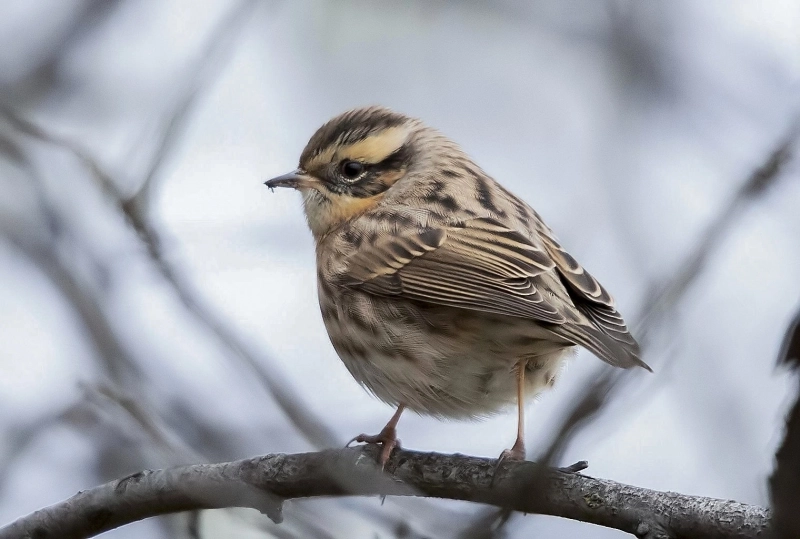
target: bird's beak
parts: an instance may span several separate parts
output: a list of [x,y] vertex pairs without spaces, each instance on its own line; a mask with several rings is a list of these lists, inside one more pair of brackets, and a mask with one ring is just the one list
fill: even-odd
[[267,187],[271,189],[278,187],[285,187],[297,189],[303,181],[307,179],[307,178],[300,169],[299,169],[289,173],[281,175],[264,182]]

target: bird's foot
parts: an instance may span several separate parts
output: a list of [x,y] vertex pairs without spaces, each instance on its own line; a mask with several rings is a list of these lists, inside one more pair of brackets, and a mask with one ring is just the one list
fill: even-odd
[[521,450],[512,448],[504,450],[500,455],[498,459],[498,464],[507,461],[525,461],[525,453],[524,449]]
[[497,459],[491,481],[490,486],[494,486],[495,478],[497,477],[497,473],[503,463],[508,462],[518,462],[525,461],[526,453],[524,445],[518,439],[512,447],[512,448],[504,450]]
[[389,458],[392,451],[396,448],[400,448],[400,441],[397,437],[396,428],[387,426],[376,435],[360,434],[349,441],[346,446],[347,447],[354,443],[378,444],[381,445],[381,451],[378,458],[378,462],[382,469]]
[[498,464],[499,464],[505,461],[522,461],[526,460],[526,452],[524,443],[519,438],[510,449],[507,449],[502,452],[498,459]]

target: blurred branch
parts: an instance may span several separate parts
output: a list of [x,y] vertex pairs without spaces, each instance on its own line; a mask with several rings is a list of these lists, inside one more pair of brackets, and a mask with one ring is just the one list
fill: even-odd
[[[800,136],[800,117],[791,123],[787,134],[783,136],[761,165],[752,172],[739,188],[731,200],[701,234],[699,240],[683,260],[674,276],[659,285],[653,285],[651,294],[646,298],[634,317],[633,331],[640,343],[643,353],[647,352],[649,335],[676,306],[683,298],[691,285],[702,272],[706,263],[741,214],[761,197],[779,179],[786,164],[794,157],[793,148]],[[613,368],[602,363],[588,379],[592,381],[580,390],[580,396],[566,413],[560,429],[540,460],[547,465],[557,462],[571,441],[589,421],[601,414],[615,391],[619,390],[623,382],[643,373]],[[479,516],[469,534],[478,537],[493,537],[506,525],[510,516],[508,508],[497,512]],[[531,489],[538,485],[535,477]]]
[[[138,430],[148,442],[147,447],[158,451],[160,457],[155,461],[172,465],[190,462],[208,462],[208,458],[191,447],[166,424],[157,411],[152,409],[142,400],[133,398],[118,386],[107,384],[81,384],[86,404],[92,405],[98,415],[102,415],[108,425],[119,431],[120,435],[130,436],[132,432]],[[225,434],[217,433],[220,437]]]
[[539,465],[529,462],[509,462],[498,468],[495,459],[396,450],[385,467],[388,475],[378,473],[375,464],[377,449],[371,446],[292,455],[271,455],[228,463],[195,465],[156,471],[145,471],[79,493],[66,501],[35,512],[0,529],[0,539],[28,536],[70,538],[87,537],[151,516],[194,509],[249,507],[257,509],[276,521],[281,521],[281,500],[321,496],[364,495],[420,496],[464,500],[510,508],[521,512],[547,514],[618,529],[645,539],[693,538],[698,539],[741,539],[758,537],[767,528],[771,514],[764,508],[728,501],[650,490],[552,469],[547,470],[541,492],[532,498],[523,494],[532,476],[539,474]]
[[[655,291],[643,303],[634,319],[634,332],[641,345],[643,353],[648,349],[648,333],[656,328],[664,315],[672,311],[684,296],[691,285],[701,273],[707,261],[740,214],[776,183],[784,167],[793,156],[792,149],[800,135],[800,119],[792,124],[788,133],[781,139],[762,164],[754,170],[740,187],[734,196],[700,236],[699,240],[678,267],[676,274],[661,285],[652,287]],[[582,396],[566,415],[564,425],[546,453],[551,459],[557,457],[579,430],[579,426],[602,411],[611,395],[623,379],[630,379],[631,371],[610,368],[602,364],[595,375],[591,377],[592,383],[581,392]]]
[[665,282],[651,286],[652,292],[639,308],[635,320],[635,334],[643,346],[650,331],[655,328],[659,320],[681,300],[690,286],[701,273],[710,257],[741,214],[777,183],[785,166],[794,156],[793,148],[800,134],[800,118],[796,118],[791,125],[787,134],[783,136],[761,165],[756,168],[743,183],[729,202],[709,224],[700,236],[694,247],[678,266],[676,274]]
[[17,104],[35,102],[48,92],[53,92],[65,86],[59,69],[65,57],[74,50],[75,45],[97,27],[101,25],[112,16],[123,2],[119,0],[86,0],[77,3],[76,8],[73,12],[70,23],[61,29],[41,53],[24,56],[30,64],[22,78],[0,87],[0,94],[12,97]]
[[798,509],[800,505],[800,393],[787,417],[785,435],[782,443],[776,454],[776,463],[775,468],[770,478],[770,496],[775,519],[774,526],[774,539],[795,539],[800,536],[800,513]]
[[172,147],[187,114],[195,100],[199,90],[205,86],[213,59],[220,54],[218,43],[225,41],[242,22],[257,3],[252,0],[247,0],[239,4],[217,27],[200,56],[184,98],[178,105],[170,119],[166,122],[158,149],[140,188],[133,197],[126,199],[118,192],[113,197],[146,246],[159,271],[171,286],[187,310],[237,358],[248,368],[273,397],[289,419],[314,447],[322,448],[341,444],[338,436],[298,398],[299,394],[277,370],[272,359],[256,351],[234,333],[221,318],[202,304],[187,281],[181,278],[165,258],[159,233],[148,220],[146,205],[147,198],[162,163]]
[[158,148],[139,189],[132,197],[127,197],[109,173],[79,144],[50,132],[22,117],[9,107],[0,105],[0,113],[18,130],[28,135],[68,150],[90,171],[103,191],[117,206],[141,239],[157,269],[170,285],[185,308],[228,350],[232,357],[238,358],[251,372],[273,398],[289,419],[313,446],[319,448],[335,446],[340,443],[339,437],[297,397],[298,393],[278,371],[272,359],[251,347],[198,299],[189,283],[178,274],[165,258],[159,233],[148,219],[145,202],[160,167],[171,148],[187,114],[196,99],[199,89],[207,85],[210,69],[207,64],[220,55],[218,42],[231,36],[258,2],[248,0],[238,4],[214,31],[190,76],[191,82],[185,95],[166,122]]
[[[776,454],[776,466],[770,478],[770,494],[774,513],[773,534],[774,539],[792,539],[800,537],[800,487],[800,384],[796,384],[797,388],[797,396],[794,404],[787,417],[784,439]],[[796,371],[800,370],[800,310],[788,326],[778,359],[779,365],[785,365]]]
[[7,233],[6,237],[41,270],[68,301],[78,315],[89,335],[92,343],[95,347],[108,375],[120,384],[125,385],[131,378],[140,379],[143,373],[119,337],[117,331],[113,328],[101,303],[94,293],[71,273],[51,251],[27,245],[17,237]]
[[[27,173],[31,179],[28,183],[37,193],[37,211],[31,217],[46,224],[46,232],[34,229],[31,223],[0,219],[0,240],[7,240],[9,246],[26,258],[46,277],[74,311],[96,352],[94,356],[102,370],[104,380],[96,391],[87,390],[85,403],[98,404],[98,397],[105,397],[106,403],[113,402],[138,422],[148,420],[151,424],[139,423],[143,430],[152,435],[155,431],[148,431],[146,427],[164,424],[154,412],[148,418],[145,407],[136,405],[135,401],[125,396],[129,392],[148,403],[149,391],[146,372],[140,367],[140,358],[123,337],[118,326],[109,314],[103,291],[105,276],[111,272],[105,261],[101,260],[86,248],[56,207],[50,203],[41,185],[43,181],[23,148],[0,133],[0,153]],[[184,418],[184,424],[204,429],[206,446],[226,447],[226,455],[234,450],[228,434],[209,427],[201,418],[188,410],[189,417]],[[94,279],[86,275],[85,267],[91,267],[100,276]],[[187,453],[180,462],[198,461],[194,453]],[[110,412],[111,407],[98,405],[97,408]],[[83,258],[83,269],[75,258]],[[163,441],[153,437],[154,444]],[[163,466],[165,461],[159,459],[158,465]],[[118,422],[122,418],[118,415],[113,422]],[[83,257],[73,256],[82,251]],[[142,467],[137,463],[132,469]],[[174,458],[167,463],[176,463]]]
[[61,424],[68,424],[81,414],[81,402],[70,405],[55,413],[48,414],[22,426],[11,427],[3,435],[3,439],[7,446],[0,455],[0,498],[15,464],[28,455],[28,450],[44,433]]
[[[95,289],[66,265],[59,254],[58,242],[68,236],[68,227],[55,208],[49,205],[40,188],[40,179],[34,166],[22,148],[9,138],[0,136],[0,152],[31,176],[31,186],[38,190],[38,209],[50,235],[33,233],[28,226],[16,224],[12,221],[0,221],[0,237],[5,237],[9,243],[40,270],[69,302],[74,309],[87,332],[109,377],[120,383],[142,377],[141,370],[111,324],[102,302]],[[0,114],[5,112],[0,106]]]
[[0,103],[0,113],[15,129],[32,137],[66,150],[76,157],[80,163],[88,169],[96,180],[104,193],[118,197],[122,197],[122,193],[112,180],[110,175],[104,171],[103,167],[94,159],[88,151],[70,139],[44,129],[20,115],[15,109],[5,103]]
[[788,366],[794,369],[800,369],[800,310],[798,310],[793,319],[789,324],[782,343],[778,357],[778,364]]
[[252,12],[259,4],[259,0],[240,0],[221,20],[210,33],[195,62],[187,71],[187,75],[183,77],[184,87],[171,113],[164,119],[162,128],[159,133],[155,152],[136,192],[126,202],[130,213],[145,213],[155,181],[158,176],[165,161],[172,153],[177,142],[182,134],[188,117],[202,92],[210,87],[215,76],[221,72],[225,57],[230,55],[234,41],[240,36],[240,32],[245,23],[252,19]]
[[[166,424],[159,411],[150,407],[143,380],[127,378],[127,366],[139,367],[127,346],[119,337],[95,286],[60,255],[67,246],[72,253],[80,246],[80,238],[74,236],[69,225],[55,207],[49,204],[46,194],[41,188],[42,181],[24,148],[0,134],[0,153],[30,175],[30,185],[37,190],[38,213],[35,218],[49,223],[47,234],[30,234],[30,230],[13,221],[0,222],[0,239],[5,238],[49,278],[79,315],[98,351],[98,358],[108,374],[117,384],[104,381],[97,385],[83,385],[85,397],[83,406],[90,405],[96,419],[115,429],[116,435],[111,450],[123,446],[131,451],[122,455],[122,471],[101,469],[101,477],[108,478],[143,467],[173,465],[189,462],[209,461],[208,456],[195,453],[182,437]],[[190,420],[182,422],[203,429],[203,448],[224,447],[223,455],[236,451],[224,430],[206,424],[192,413]],[[13,111],[0,109],[0,114],[13,115],[9,120],[17,127],[23,127],[26,133],[39,133],[39,138],[54,142],[56,137],[16,116]],[[106,177],[101,168],[90,155],[68,141],[58,147],[68,147],[95,174]],[[403,518],[386,511],[364,516],[389,529],[403,525]],[[287,522],[283,529],[301,528],[314,525],[304,515],[293,512],[287,515]],[[406,524],[407,536],[422,536]],[[272,378],[280,388],[279,378]],[[284,385],[283,391],[291,392]],[[354,508],[361,515],[361,508]]]

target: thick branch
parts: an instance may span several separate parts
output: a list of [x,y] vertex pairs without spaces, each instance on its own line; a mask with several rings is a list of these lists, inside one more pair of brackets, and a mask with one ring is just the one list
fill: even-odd
[[375,467],[376,450],[362,447],[291,455],[271,455],[228,463],[196,465],[157,471],[146,471],[79,493],[67,500],[24,517],[0,530],[0,539],[27,537],[65,539],[87,537],[151,516],[187,510],[232,507],[252,507],[279,521],[281,517],[281,499],[347,495],[381,495],[420,496],[472,501],[526,512],[558,516],[619,529],[643,538],[743,539],[756,537],[767,529],[770,515],[766,509],[730,501],[655,491],[548,468],[544,470],[532,462],[510,462],[497,469],[496,460],[458,455],[448,455],[401,450],[395,451],[386,466],[386,474],[379,474]]

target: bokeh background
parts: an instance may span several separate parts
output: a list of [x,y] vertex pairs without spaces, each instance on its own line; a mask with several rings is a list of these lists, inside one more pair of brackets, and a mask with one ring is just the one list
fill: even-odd
[[[630,373],[602,411],[569,441],[558,465],[588,459],[590,475],[662,490],[768,505],[767,479],[795,386],[789,375],[775,368],[776,353],[800,297],[800,169],[796,128],[800,111],[800,4],[793,0],[640,2],[633,0],[505,1],[205,0],[5,0],[0,8],[0,524],[67,497],[76,491],[141,469],[334,446],[361,432],[376,432],[393,412],[353,382],[328,342],[317,307],[313,247],[296,192],[267,192],[262,180],[294,168],[306,140],[324,120],[350,107],[379,103],[424,119],[461,143],[480,165],[538,210],[566,247],[609,288],[644,344],[655,373]],[[254,511],[215,511],[150,520],[113,531],[107,537],[465,537],[485,521],[486,509],[466,503],[419,500],[341,499],[289,502],[284,525],[274,526]],[[513,441],[516,415],[511,411],[481,422],[443,422],[407,413],[399,425],[404,447],[495,457]],[[553,390],[528,407],[528,441],[532,459],[548,445],[564,416],[602,367],[596,358],[581,350]],[[619,538],[624,533],[550,517],[517,515],[495,532],[497,536]]]

